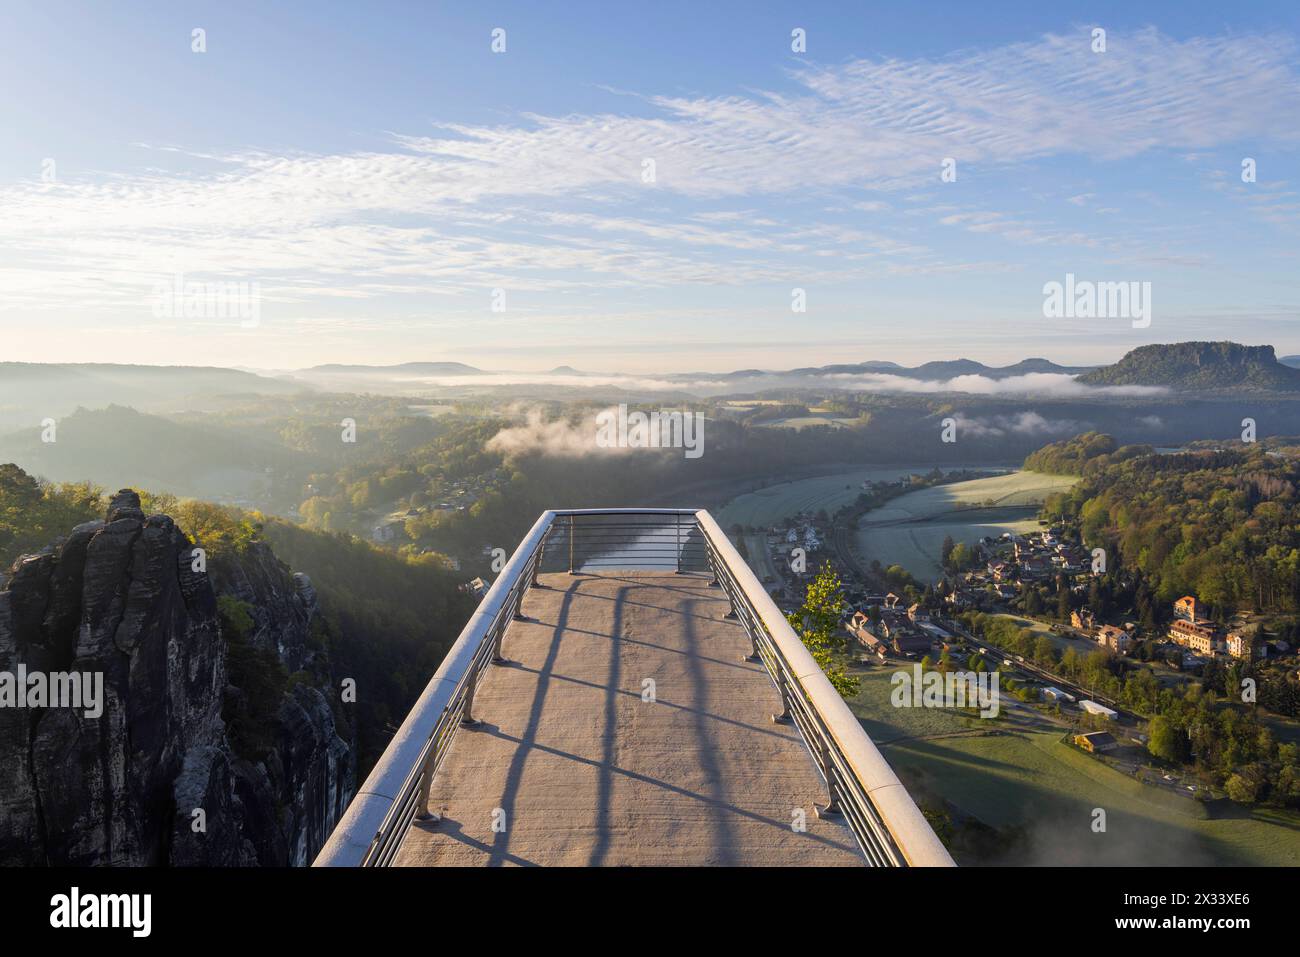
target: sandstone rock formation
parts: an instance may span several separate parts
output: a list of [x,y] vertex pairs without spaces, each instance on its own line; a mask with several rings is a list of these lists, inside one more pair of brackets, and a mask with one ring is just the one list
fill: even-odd
[[[355,788],[356,764],[352,734],[330,706],[334,693],[324,649],[313,636],[318,602],[307,576],[292,574],[263,543],[254,543],[239,555],[211,559],[206,570],[194,571],[193,542],[165,515],[145,516],[137,494],[125,489],[112,498],[105,520],[79,525],[60,543],[18,560],[0,588],[0,671],[103,673],[103,713],[96,719],[70,708],[0,708],[0,865],[307,865],[345,808]],[[228,694],[228,634],[223,636],[217,596],[237,598],[254,622],[244,641],[271,654],[291,677],[274,713],[273,745],[260,753],[240,753],[222,716]]]

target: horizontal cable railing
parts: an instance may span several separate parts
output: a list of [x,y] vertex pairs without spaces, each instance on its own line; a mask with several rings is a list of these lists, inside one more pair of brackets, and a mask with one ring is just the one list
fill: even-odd
[[625,568],[683,571],[707,571],[709,566],[706,545],[692,511],[652,512],[586,512],[558,512],[546,542],[544,564],[545,570],[564,570],[570,573]]
[[386,866],[394,860],[413,821],[425,815],[430,785],[458,727],[474,724],[473,698],[482,673],[501,658],[501,644],[510,622],[520,616],[523,596],[543,571],[594,572],[619,568],[711,573],[730,599],[732,610],[750,637],[755,660],[761,660],[781,695],[784,711],[776,719],[793,721],[813,757],[829,795],[824,813],[842,813],[869,863],[881,865],[952,865],[952,860],[883,758],[712,517],[705,511],[674,509],[594,509],[549,511],[540,517],[499,575],[352,802],[314,863],[318,866]]

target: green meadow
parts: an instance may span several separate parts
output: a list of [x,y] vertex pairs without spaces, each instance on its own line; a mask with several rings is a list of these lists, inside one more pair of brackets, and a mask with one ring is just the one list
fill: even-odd
[[[1006,836],[1006,862],[1051,865],[1300,865],[1300,813],[1270,809],[1249,810],[1223,801],[1209,806],[1170,791],[1143,784],[1062,742],[1062,729],[1049,729],[1035,712],[1002,699],[1003,716],[985,720],[944,709],[894,708],[890,702],[890,675],[897,669],[891,666],[863,670],[861,692],[850,703],[870,736],[913,794],[926,803],[945,802],[955,819],[968,816]],[[1105,811],[1105,832],[1093,831],[1096,808]],[[958,858],[962,865],[997,861]]]
[[900,564],[922,582],[933,582],[941,576],[940,554],[944,539],[949,536],[956,542],[971,544],[986,536],[997,537],[1006,532],[1021,534],[1038,530],[1037,509],[1049,494],[1070,488],[1076,478],[1021,471],[929,488],[905,494],[860,517],[857,538],[857,552],[866,563],[877,559],[885,566]]

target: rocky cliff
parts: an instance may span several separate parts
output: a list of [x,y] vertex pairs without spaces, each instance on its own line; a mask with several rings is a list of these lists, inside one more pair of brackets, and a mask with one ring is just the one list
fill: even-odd
[[[105,519],[80,525],[59,544],[17,560],[0,589],[0,672],[102,674],[102,714],[71,707],[0,707],[0,864],[143,865],[300,865],[308,863],[346,807],[355,788],[356,764],[352,732],[331,704],[338,696],[318,630],[319,611],[310,581],[280,563],[266,544],[255,542],[236,555],[205,557],[167,515],[144,515],[137,494],[126,489],[114,496]],[[270,689],[271,699],[256,702],[262,717],[256,746],[234,734],[228,715],[247,711],[247,696]],[[251,663],[280,677],[251,688],[232,685],[231,671]],[[234,609],[241,623],[235,629],[223,609]]]

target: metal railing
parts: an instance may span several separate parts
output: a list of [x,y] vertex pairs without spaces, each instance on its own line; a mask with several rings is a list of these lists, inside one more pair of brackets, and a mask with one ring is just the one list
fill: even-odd
[[761,661],[781,695],[782,711],[772,716],[775,722],[792,722],[797,727],[827,789],[827,805],[817,808],[820,814],[842,815],[868,862],[876,866],[953,866],[954,862],[900,781],[862,728],[856,717],[711,515],[701,510],[696,516],[707,544],[713,574],[730,599],[731,607],[751,640],[751,660]]
[[545,511],[519,545],[377,763],[315,861],[315,866],[386,866],[393,861],[412,822],[424,816],[431,783],[458,727],[473,724],[474,694],[483,672],[501,658],[501,645],[510,621],[520,617],[523,596],[543,571],[585,572],[612,569],[651,569],[709,573],[728,596],[732,611],[751,639],[751,660],[762,662],[781,695],[783,711],[773,719],[795,723],[827,788],[828,803],[818,813],[843,815],[869,863],[882,866],[953,865],[951,857],[849,709],[713,518],[706,511],[689,509],[582,509]]

